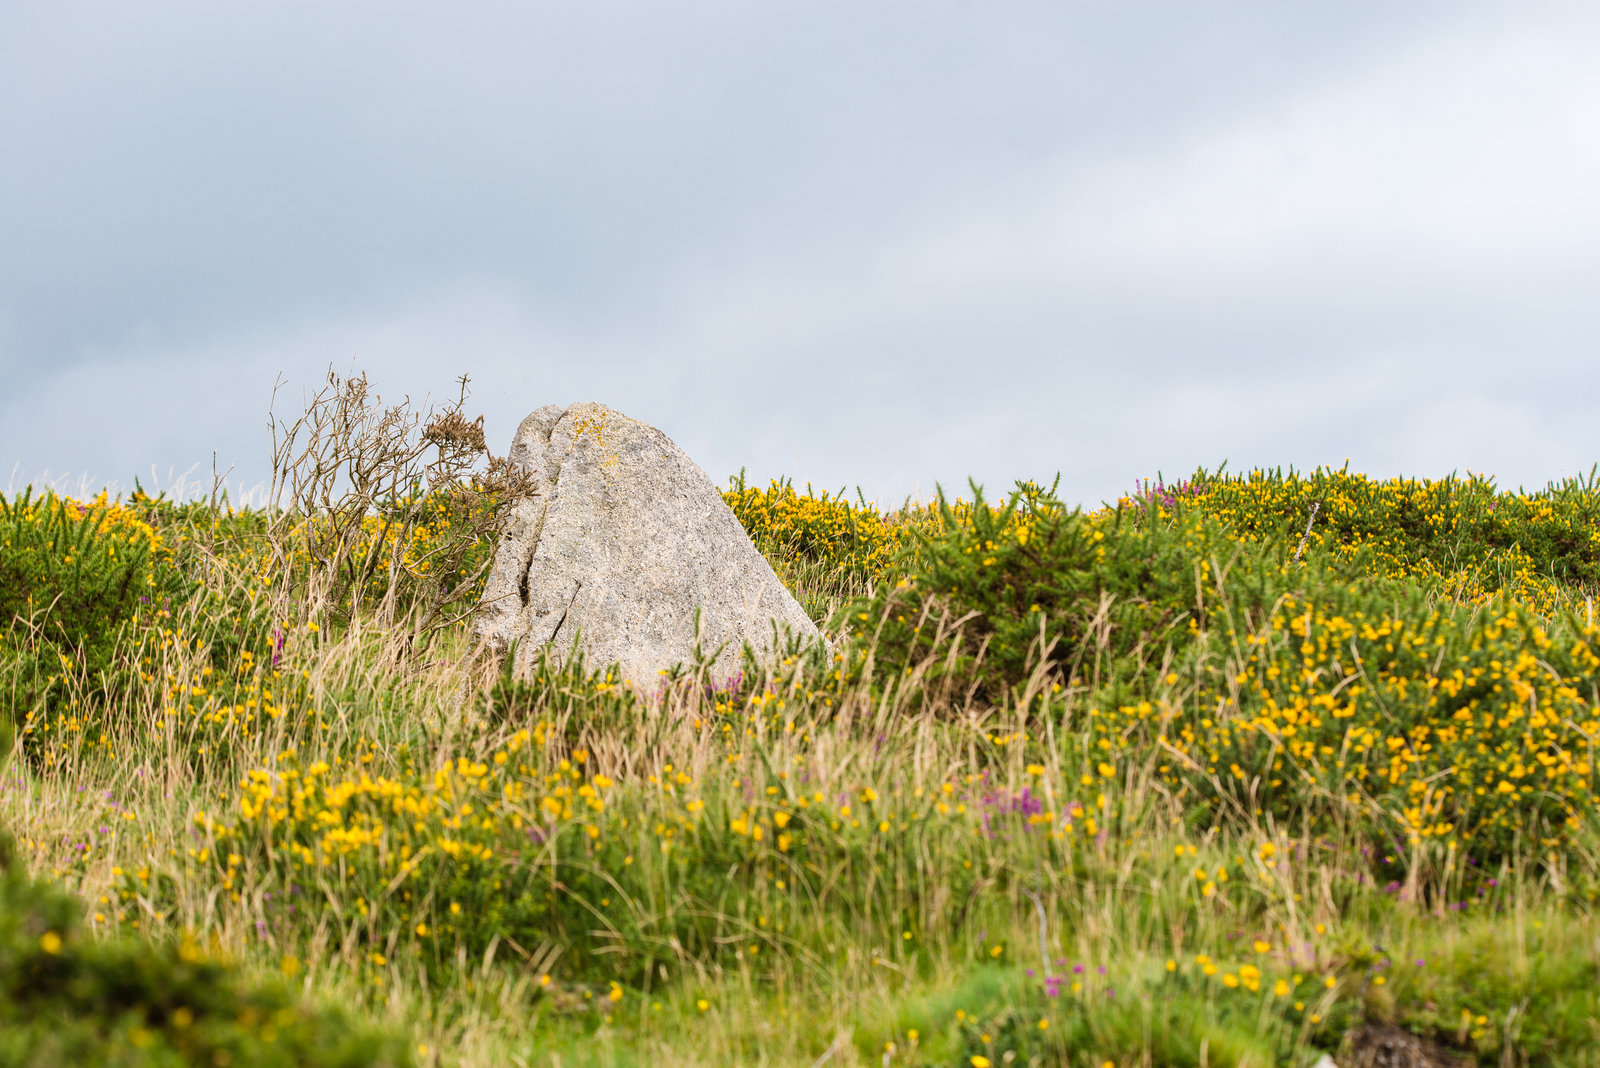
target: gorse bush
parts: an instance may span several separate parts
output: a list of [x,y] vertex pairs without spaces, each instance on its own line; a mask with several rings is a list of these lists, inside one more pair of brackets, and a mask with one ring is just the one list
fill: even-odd
[[780,575],[812,616],[827,617],[842,601],[862,595],[875,584],[898,572],[901,554],[913,531],[938,518],[924,509],[909,506],[885,515],[863,501],[852,502],[842,494],[800,492],[787,480],[773,480],[767,488],[750,486],[742,473],[732,479],[722,495],[758,548],[783,571]]
[[4,677],[7,711],[28,735],[33,721],[67,713],[115,685],[115,676],[128,667],[119,658],[123,642],[138,626],[163,616],[189,584],[172,565],[171,552],[160,534],[131,509],[102,497],[85,504],[47,492],[37,498],[29,490],[10,501],[0,496],[0,641],[18,651]]
[[1122,502],[1144,499],[1170,510],[1179,504],[1224,522],[1243,537],[1293,543],[1303,536],[1312,504],[1319,506],[1306,541],[1346,558],[1359,552],[1367,555],[1367,571],[1416,579],[1465,601],[1480,601],[1500,590],[1512,590],[1543,613],[1600,591],[1600,489],[1594,476],[1566,480],[1536,493],[1500,491],[1487,477],[1376,480],[1344,469],[1319,468],[1307,474],[1263,469],[1236,475],[1200,470],[1176,486],[1147,486]]
[[[25,497],[4,505],[22,534],[0,551],[0,565],[31,577],[0,587],[18,606],[16,619],[0,641],[13,643],[19,655],[0,659],[0,686],[5,686],[27,751],[39,761],[64,767],[85,745],[104,750],[129,740],[120,708],[132,699],[154,703],[158,715],[156,735],[178,743],[194,762],[211,761],[244,737],[267,731],[282,734],[285,714],[318,715],[301,700],[302,684],[279,667],[286,656],[320,644],[345,623],[326,617],[295,622],[281,611],[282,574],[275,568],[265,518],[259,513],[197,503],[183,504],[137,490],[122,504],[53,498],[48,509]],[[421,501],[402,502],[404,523],[370,515],[360,523],[360,552],[398,561],[398,570],[370,577],[361,596],[367,606],[387,600],[396,619],[413,621],[474,594],[494,547],[480,492],[445,486]],[[289,572],[302,573],[311,563],[299,542],[287,554]],[[393,648],[416,648],[417,629],[401,621]],[[481,509],[463,520],[461,509]]]
[[[11,529],[0,563],[14,580],[0,586],[14,613],[4,640],[13,643],[18,655],[0,661],[0,678],[25,751],[37,762],[65,767],[85,746],[103,749],[130,735],[125,709],[132,698],[160,690],[165,696],[165,730],[186,733],[174,716],[176,705],[232,692],[234,681],[253,679],[286,637],[261,597],[259,522],[250,514],[180,505],[136,491],[125,503],[83,502],[51,496],[0,501]],[[262,705],[246,694],[231,706],[228,719],[259,714]]]
[[[480,593],[493,553],[493,532],[501,500],[488,483],[472,481],[462,484],[448,484],[425,491],[419,485],[406,493],[376,500],[372,511],[359,515],[349,527],[334,529],[320,516],[305,517],[282,533],[288,546],[282,562],[285,574],[312,582],[326,568],[334,571],[319,578],[332,583],[340,608],[331,614],[337,620],[387,604],[388,611],[401,615],[426,603],[431,598],[449,606],[468,603]],[[326,543],[341,538],[337,559]]]
[[939,533],[924,535],[908,576],[851,609],[854,623],[871,631],[874,656],[923,689],[943,675],[992,699],[1002,689],[1074,687],[1085,695],[1082,759],[1115,773],[1133,766],[1150,769],[1203,827],[1229,812],[1245,818],[1263,814],[1327,831],[1351,820],[1369,827],[1398,859],[1388,873],[1416,879],[1426,870],[1460,879],[1462,863],[1497,861],[1520,843],[1554,847],[1597,811],[1600,729],[1593,693],[1599,631],[1567,615],[1551,620],[1515,602],[1460,608],[1427,587],[1392,579],[1375,553],[1313,550],[1298,565],[1283,542],[1240,539],[1231,528],[1178,501],[1170,517],[1152,501],[1088,517],[1032,490],[1015,494],[998,510],[978,504],[961,520],[948,513]]
[[102,497],[85,504],[47,492],[36,499],[30,490],[10,502],[0,496],[0,617],[13,634],[30,632],[64,650],[75,652],[102,669],[108,664],[121,630],[142,608],[160,600],[171,591],[175,577],[167,566],[170,555],[159,534],[131,511]]
[[[790,895],[811,880],[801,866],[809,855],[849,857],[879,832],[803,815],[825,794],[791,785],[789,771],[768,775],[773,785],[751,806],[754,785],[715,776],[709,796],[699,790],[689,765],[663,764],[645,791],[619,794],[584,742],[613,732],[681,734],[650,711],[635,691],[585,671],[579,655],[556,667],[547,658],[532,683],[504,681],[494,690],[489,709],[498,721],[533,722],[504,736],[484,761],[460,760],[434,768],[404,767],[393,778],[364,774],[371,754],[358,753],[340,767],[291,761],[249,772],[236,813],[201,816],[207,846],[191,853],[202,878],[218,880],[225,891],[237,892],[243,872],[269,869],[285,907],[299,900],[300,915],[282,929],[286,912],[267,922],[278,939],[305,939],[324,921],[356,938],[377,966],[419,959],[434,973],[479,960],[495,943],[523,948],[564,947],[560,970],[567,980],[606,989],[611,980],[634,981],[659,966],[759,954],[759,944],[775,939],[799,947],[781,916]],[[780,719],[788,702],[706,689],[700,679],[683,679],[678,689],[704,701],[704,716],[691,729],[732,747],[755,724],[793,736],[793,721]],[[728,915],[719,907],[733,888],[749,897],[777,879],[773,923]],[[306,903],[337,902],[333,918],[306,911]],[[810,688],[803,697],[821,711],[833,700]],[[127,900],[145,893],[137,878],[123,891]],[[809,847],[812,832],[827,835],[829,847]],[[777,683],[790,690],[804,685],[802,674]],[[407,906],[404,923],[395,924],[395,902]],[[837,676],[821,688],[841,697]],[[749,928],[756,951],[737,939]]]
[[1088,744],[1110,762],[1152,765],[1177,799],[1199,801],[1196,817],[1213,823],[1225,814],[1270,814],[1287,824],[1305,820],[1322,831],[1352,820],[1370,828],[1401,877],[1451,873],[1459,880],[1462,864],[1495,862],[1522,847],[1556,847],[1596,815],[1600,722],[1589,690],[1599,661],[1593,650],[1600,630],[1544,622],[1513,605],[1487,614],[1439,607],[1420,595],[1331,584],[1297,595],[1287,593],[1265,612],[1238,611],[1219,589],[1216,625],[1140,699],[1091,703],[1086,719]]
[[[936,658],[935,675],[950,674],[995,701],[1008,689],[1020,689],[1037,667],[1044,683],[1089,680],[1094,686],[1137,676],[1163,664],[1207,623],[1207,595],[1215,590],[1214,560],[1232,561],[1243,550],[1227,527],[1191,516],[1173,522],[1141,521],[1131,510],[1087,516],[1037,487],[1023,486],[998,507],[989,507],[976,489],[974,503],[957,508],[939,498],[940,524],[903,555],[903,577],[850,608],[845,623],[871,636],[876,655],[911,671],[913,663]],[[1273,548],[1252,552],[1256,560],[1270,559]]]

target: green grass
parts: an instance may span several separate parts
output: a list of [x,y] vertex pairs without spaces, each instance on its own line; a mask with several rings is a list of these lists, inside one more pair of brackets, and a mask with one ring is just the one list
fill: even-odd
[[[1346,1047],[1365,1022],[1394,1023],[1480,1065],[1600,1063],[1600,836],[1596,817],[1597,633],[1589,614],[1591,486],[1502,495],[1486,484],[1388,484],[1337,473],[1192,479],[1192,488],[1079,515],[1034,485],[991,507],[981,499],[881,513],[859,502],[735,484],[729,498],[755,540],[836,642],[749,664],[734,686],[695,667],[643,693],[575,660],[512,680],[473,649],[462,625],[418,649],[403,618],[307,613],[259,566],[265,527],[257,514],[134,501],[169,551],[151,556],[159,580],[193,592],[119,627],[108,667],[40,665],[37,619],[14,621],[0,645],[0,683],[22,735],[0,788],[0,815],[35,871],[79,895],[88,937],[115,946],[203,944],[314,1003],[335,1001],[403,1042],[423,1064],[1303,1065]],[[1295,558],[1309,498],[1335,519]]]

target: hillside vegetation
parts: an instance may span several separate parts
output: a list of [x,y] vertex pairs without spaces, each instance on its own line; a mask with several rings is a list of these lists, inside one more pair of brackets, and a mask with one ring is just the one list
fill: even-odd
[[[1084,512],[1037,485],[889,510],[784,484],[731,483],[725,497],[783,579],[836,642],[791,648],[728,679],[699,664],[644,681],[573,660],[513,679],[471,646],[467,617],[510,477],[457,422],[398,427],[429,446],[412,481],[263,510],[147,496],[79,502],[30,493],[0,509],[0,702],[16,735],[0,789],[0,817],[34,876],[9,867],[0,899],[0,1063],[40,1063],[89,1034],[107,1063],[314,1063],[306,1049],[348,1064],[1309,1065],[1326,1050],[1345,1064],[1397,1027],[1463,1064],[1600,1064],[1600,638],[1592,603],[1600,577],[1600,487],[1585,479],[1513,494],[1484,479],[1376,480],[1346,471],[1206,473]],[[88,964],[144,977],[114,997],[82,983],[40,984],[66,944]],[[217,968],[234,990],[171,977],[183,968]]]

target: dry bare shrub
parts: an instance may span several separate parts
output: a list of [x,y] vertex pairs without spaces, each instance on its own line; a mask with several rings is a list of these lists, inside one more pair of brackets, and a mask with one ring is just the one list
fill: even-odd
[[292,420],[276,415],[276,397],[270,420],[274,466],[267,508],[267,534],[277,607],[285,622],[300,624],[321,618],[349,624],[366,623],[391,632],[405,649],[416,650],[470,614],[482,579],[492,561],[492,543],[510,503],[530,490],[529,476],[519,467],[491,454],[485,442],[482,417],[467,418],[468,377],[462,375],[458,397],[447,406],[414,405],[409,398],[386,406],[362,373],[345,378],[330,370],[324,385],[307,399],[304,412]]

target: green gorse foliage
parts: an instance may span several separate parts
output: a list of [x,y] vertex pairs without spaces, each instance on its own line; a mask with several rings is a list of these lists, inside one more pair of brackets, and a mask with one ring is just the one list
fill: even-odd
[[84,504],[47,492],[36,497],[30,489],[10,501],[0,496],[0,642],[17,651],[3,678],[7,692],[6,708],[16,726],[69,712],[95,697],[114,690],[127,667],[123,644],[143,620],[149,620],[186,591],[187,584],[158,532],[132,511],[103,497]]
[[114,645],[120,626],[132,618],[141,603],[167,591],[171,580],[160,574],[164,547],[156,532],[127,511],[102,499],[84,505],[48,492],[35,499],[30,489],[10,502],[0,496],[0,612],[8,622],[35,623],[43,636],[67,648],[98,652]]
[[1342,557],[1366,554],[1365,571],[1418,579],[1466,601],[1479,601],[1500,590],[1510,590],[1548,614],[1562,602],[1594,596],[1600,582],[1600,495],[1595,474],[1563,480],[1537,492],[1504,492],[1487,476],[1379,480],[1345,469],[1318,468],[1305,474],[1277,469],[1235,474],[1199,470],[1178,485],[1148,487],[1134,497],[1170,510],[1180,502],[1224,522],[1244,538],[1298,542],[1313,503],[1319,507],[1306,541]]
[[[1207,591],[1216,588],[1211,566],[1213,559],[1232,561],[1242,549],[1227,527],[1185,515],[1172,522],[1142,521],[1138,508],[1088,516],[1036,486],[1023,485],[996,508],[989,507],[975,486],[973,503],[952,506],[943,496],[936,502],[941,522],[904,553],[902,577],[850,608],[845,622],[871,635],[877,655],[905,668],[932,655],[944,656],[939,672],[948,671],[992,700],[1020,688],[1038,671],[1038,683],[1125,681],[1158,667],[1183,650],[1208,619]],[[1276,558],[1276,548],[1267,545],[1250,554],[1258,561]]]

